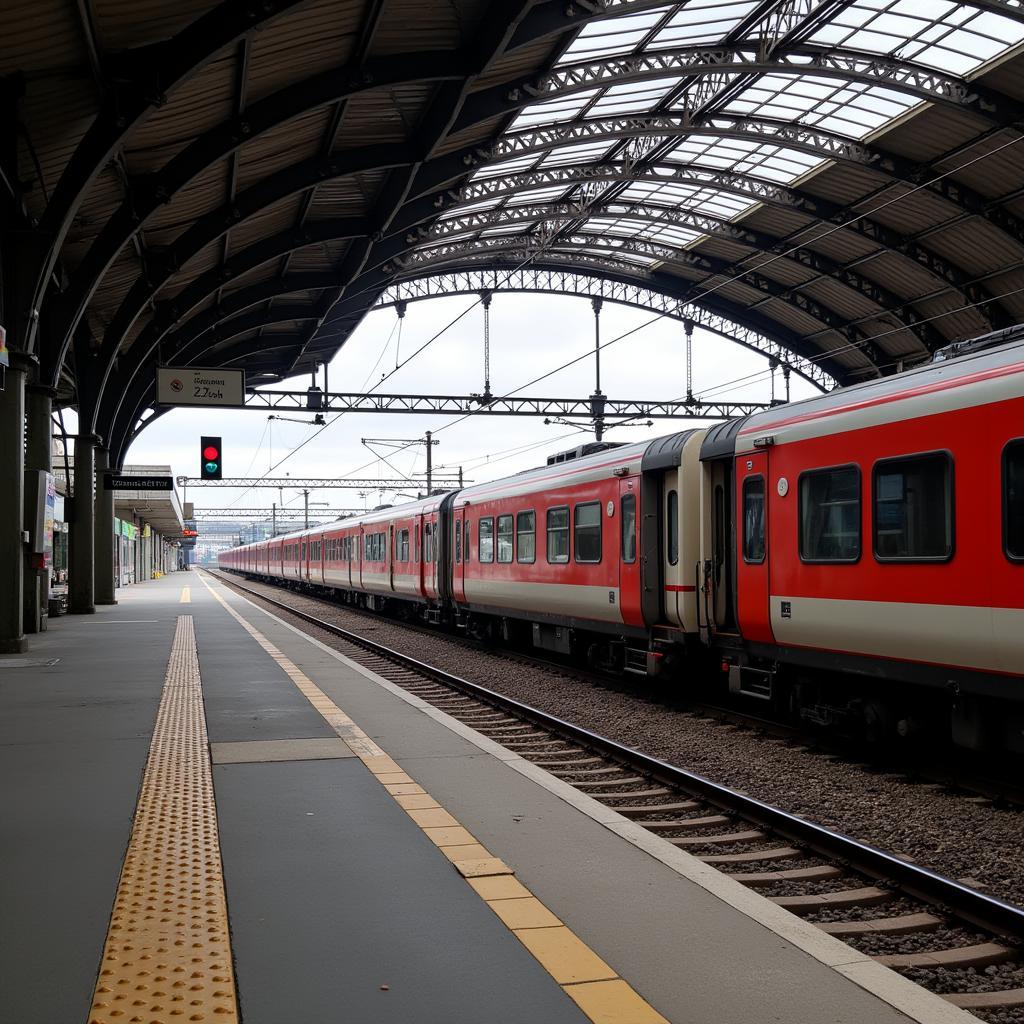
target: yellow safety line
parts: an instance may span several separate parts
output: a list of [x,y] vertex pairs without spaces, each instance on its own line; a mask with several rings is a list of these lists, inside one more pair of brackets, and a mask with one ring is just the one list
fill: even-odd
[[90,1024],[173,1024],[178,1021],[238,1022],[238,1014],[216,813],[193,620],[189,614],[178,618],[154,733],[109,926],[89,1019]]
[[189,586],[184,586],[182,590],[179,603],[191,603],[191,595]]
[[304,695],[437,848],[594,1024],[666,1024],[670,1023],[550,911],[532,892],[514,877],[514,870],[489,852],[483,845],[354,723],[315,683],[201,577],[208,590],[285,672]]

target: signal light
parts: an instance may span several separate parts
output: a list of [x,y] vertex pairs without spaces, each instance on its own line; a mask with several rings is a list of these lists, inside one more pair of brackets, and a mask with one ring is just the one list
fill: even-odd
[[221,437],[203,436],[201,440],[201,462],[200,479],[205,480],[220,480],[222,476],[222,452]]

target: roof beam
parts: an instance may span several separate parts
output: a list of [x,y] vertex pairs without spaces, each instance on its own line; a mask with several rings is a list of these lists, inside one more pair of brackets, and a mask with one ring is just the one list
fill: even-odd
[[[469,71],[459,80],[446,85],[435,99],[418,126],[416,134],[424,149],[424,163],[430,160],[451,131],[460,111],[467,100],[474,80],[505,52],[520,22],[534,4],[534,0],[507,0],[488,15],[464,56]],[[374,250],[374,243],[389,227],[410,196],[420,169],[419,164],[392,175],[378,199],[375,212],[376,228],[375,235],[354,246],[343,262],[339,274],[341,285],[337,297],[343,294],[345,286],[360,274]],[[294,371],[318,331],[314,328],[289,370]]]
[[[945,338],[914,311],[910,302],[878,283],[826,255],[804,247],[794,247],[783,239],[733,222],[674,206],[618,200],[595,204],[587,209],[585,218],[626,219],[645,222],[653,227],[678,227],[690,230],[697,236],[702,234],[723,239],[751,249],[750,255],[731,265],[723,263],[718,272],[745,279],[747,274],[759,271],[759,266],[748,269],[742,265],[744,260],[774,254],[811,271],[815,277],[792,286],[802,290],[824,276],[840,283],[900,320],[919,337],[926,348],[932,350],[945,343]],[[489,227],[566,223],[580,219],[580,209],[572,203],[514,205],[437,221],[421,236],[424,243],[475,234]],[[689,249],[693,241],[685,243],[688,251],[701,256],[699,248]],[[613,231],[609,238],[618,237]]]
[[[571,257],[574,249],[582,248],[615,256],[630,254],[679,267],[688,267],[706,273],[706,277],[688,280],[690,288],[685,297],[688,301],[699,301],[708,289],[717,277],[727,283],[737,270],[723,260],[640,238],[629,238],[601,233],[578,232],[557,239],[550,251],[559,251]],[[864,333],[853,326],[848,319],[822,304],[796,287],[789,287],[754,270],[740,271],[741,278],[737,283],[762,293],[767,297],[783,300],[844,337],[877,369],[885,360],[885,356]],[[490,257],[507,253],[506,260],[523,262],[547,251],[528,236],[514,235],[480,239],[468,244],[441,245],[433,249],[418,250],[415,257],[401,263],[401,273],[430,272],[451,263],[462,263],[469,259]],[[910,330],[905,324],[896,323],[897,329]]]
[[448,52],[435,53],[426,51],[389,56],[360,68],[343,67],[312,76],[252,103],[241,117],[234,117],[212,128],[176,154],[158,173],[136,182],[134,200],[124,203],[107,221],[76,270],[68,290],[59,297],[56,327],[65,344],[48,369],[55,378],[70,336],[104,274],[114,262],[122,246],[132,238],[159,207],[170,201],[188,182],[250,140],[306,112],[347,96],[391,84],[458,79],[461,74],[458,57]]
[[[805,244],[813,244],[818,232],[807,235],[809,229],[822,228],[821,235],[836,225],[860,235],[875,244],[880,252],[888,252],[906,257],[925,269],[943,284],[961,293],[968,302],[977,304],[988,303],[985,308],[993,327],[1010,326],[1016,322],[1002,307],[991,303],[991,295],[960,268],[916,239],[905,235],[865,215],[851,217],[849,208],[804,190],[752,175],[691,163],[660,162],[634,170],[622,161],[610,161],[597,164],[583,164],[530,170],[471,181],[460,188],[437,193],[433,203],[447,212],[457,211],[459,207],[496,199],[503,200],[523,192],[585,184],[595,180],[602,182],[645,183],[661,186],[677,184],[698,190],[708,188],[738,196],[780,209],[801,213],[813,219],[813,224],[797,230],[785,240],[796,245],[806,236]],[[743,225],[741,213],[734,223]]]
[[697,304],[690,304],[657,288],[658,276],[653,274],[649,281],[631,280],[590,271],[532,265],[518,270],[498,269],[460,269],[397,281],[380,294],[372,309],[380,309],[439,296],[478,295],[483,291],[575,295],[588,298],[600,297],[604,300],[658,313],[681,322],[691,321],[725,339],[755,351],[788,367],[820,390],[828,390],[836,381],[815,362],[802,358],[783,346],[777,339],[733,322],[723,316]]
[[[46,242],[30,270],[34,286],[31,309],[40,309],[49,280],[72,223],[88,189],[122,143],[146,115],[166,101],[166,95],[204,67],[223,48],[232,44],[247,32],[268,23],[306,0],[263,0],[257,5],[248,0],[225,0],[164,43],[120,54],[107,68],[110,85],[98,113],[65,168],[49,200],[38,230]],[[25,348],[35,348],[35,317],[32,329]]]
[[[455,132],[499,113],[512,113],[534,104],[557,100],[579,93],[684,75],[690,81],[712,76],[717,86],[726,87],[733,76],[809,76],[882,86],[887,90],[911,96],[916,99],[967,111],[997,125],[1013,124],[1024,117],[1024,106],[1013,98],[955,76],[909,61],[847,49],[806,44],[780,46],[769,54],[764,46],[749,42],[727,45],[682,47],[559,66],[544,76],[501,85],[472,94],[455,125]],[[687,109],[694,110],[699,106],[687,96]]]

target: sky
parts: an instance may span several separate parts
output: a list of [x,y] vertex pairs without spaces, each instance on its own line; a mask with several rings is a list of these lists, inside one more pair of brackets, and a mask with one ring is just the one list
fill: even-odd
[[[317,429],[304,422],[268,421],[268,410],[218,410],[174,409],[142,432],[128,452],[127,464],[170,465],[175,476],[199,476],[200,435],[223,437],[223,476],[412,476],[425,470],[425,446],[417,445],[401,450],[363,446],[361,438],[417,438],[431,429],[440,443],[433,448],[435,473],[464,471],[466,482],[493,480],[543,463],[546,456],[594,439],[592,431],[533,418],[476,415],[451,426],[456,416],[345,413],[314,437]],[[382,376],[475,303],[473,297],[453,296],[410,303],[399,333],[394,309],[370,312],[328,368],[331,391],[363,392],[379,384],[381,393],[467,394],[483,391],[483,311],[479,304],[429,346],[381,384]],[[491,305],[491,390],[500,396],[594,348],[594,321],[589,299],[569,296],[497,293]],[[685,397],[685,337],[681,322],[646,311],[606,302],[601,313],[601,337],[604,344],[640,326],[639,331],[601,350],[602,390],[611,398],[674,399]],[[770,387],[765,357],[697,328],[693,345],[694,393],[699,395],[753,374],[751,379],[709,396],[727,400],[768,400]],[[273,502],[300,510],[304,501],[300,488],[200,488],[189,485],[186,497],[199,508],[269,508]],[[576,399],[594,390],[594,360],[592,355],[519,394]],[[397,490],[320,489],[310,494],[311,518],[320,507],[357,509],[404,500]],[[655,420],[653,426],[640,425],[608,430],[606,440],[633,442],[682,430],[687,421]],[[794,400],[817,392],[794,374],[790,388]],[[311,381],[307,374],[266,390],[304,389]],[[309,420],[313,417],[285,412],[288,417]],[[782,395],[782,378],[777,373],[777,394]],[[374,453],[385,454],[393,469]]]

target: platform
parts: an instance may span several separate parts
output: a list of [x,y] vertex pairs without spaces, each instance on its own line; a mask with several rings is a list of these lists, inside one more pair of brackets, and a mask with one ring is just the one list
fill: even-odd
[[27,655],[0,657],[0,907],[0,1023],[12,1024],[243,1019],[248,1024],[325,1024],[330,1021],[435,1024],[654,1024],[658,1022],[935,1023],[973,1020],[511,753],[251,604],[205,574],[190,571],[125,589],[116,606],[55,621]]

